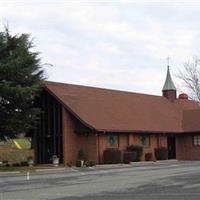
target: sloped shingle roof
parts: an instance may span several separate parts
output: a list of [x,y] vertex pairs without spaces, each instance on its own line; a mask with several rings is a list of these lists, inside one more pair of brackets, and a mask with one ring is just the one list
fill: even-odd
[[183,130],[186,132],[200,132],[200,109],[196,110],[194,110],[184,111],[183,114]]
[[164,97],[160,96],[149,95],[129,92],[105,89],[83,86],[51,82],[45,82],[45,88],[54,96],[70,111],[86,125],[98,131],[134,132],[174,132],[178,133],[183,132],[185,117],[183,121],[183,112],[187,110],[199,109],[197,102],[186,100],[177,100],[173,103]]

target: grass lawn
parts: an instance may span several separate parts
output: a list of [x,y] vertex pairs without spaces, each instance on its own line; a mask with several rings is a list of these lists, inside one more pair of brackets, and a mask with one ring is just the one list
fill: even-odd
[[17,142],[20,146],[22,149],[30,149],[31,147],[31,140],[28,138],[25,138],[21,139],[13,139],[13,141]]
[[11,139],[7,141],[1,140],[0,141],[0,147],[9,147],[13,148],[26,149],[30,149],[31,147],[31,139],[29,138],[14,138],[16,139]]

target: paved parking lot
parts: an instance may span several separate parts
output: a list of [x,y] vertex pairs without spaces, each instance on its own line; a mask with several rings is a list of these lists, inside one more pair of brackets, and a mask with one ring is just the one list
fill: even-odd
[[125,165],[107,166],[83,169],[78,169],[74,168],[55,172],[41,172],[30,174],[30,180],[26,180],[26,174],[0,175],[0,199],[3,200],[29,200],[27,199],[38,200],[48,199],[55,200],[124,200],[135,199],[139,200],[152,199],[152,200],[161,199],[167,200],[171,199],[175,200],[177,199],[200,200],[200,161],[187,162],[169,161],[164,162],[146,163],[139,163],[131,165]]

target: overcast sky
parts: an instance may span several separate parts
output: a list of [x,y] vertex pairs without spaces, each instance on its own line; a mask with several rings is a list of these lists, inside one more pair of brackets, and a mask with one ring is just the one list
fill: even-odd
[[0,15],[3,20],[3,24],[8,23],[11,33],[30,33],[34,40],[36,46],[36,50],[41,52],[42,62],[52,64],[52,66],[45,67],[48,80],[62,82],[100,87],[131,91],[136,92],[160,95],[165,79],[167,67],[166,57],[171,56],[170,67],[175,84],[180,88],[180,84],[175,75],[179,69],[183,68],[183,63],[195,56],[199,56],[200,42],[200,3],[143,3],[119,2],[112,1],[101,3],[75,1],[66,3],[53,1],[41,1],[25,3],[24,2],[4,1],[0,1]]

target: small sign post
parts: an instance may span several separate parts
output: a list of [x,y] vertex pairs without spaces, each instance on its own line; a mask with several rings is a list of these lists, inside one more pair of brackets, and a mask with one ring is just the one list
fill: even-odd
[[27,180],[30,180],[30,172],[27,172]]

